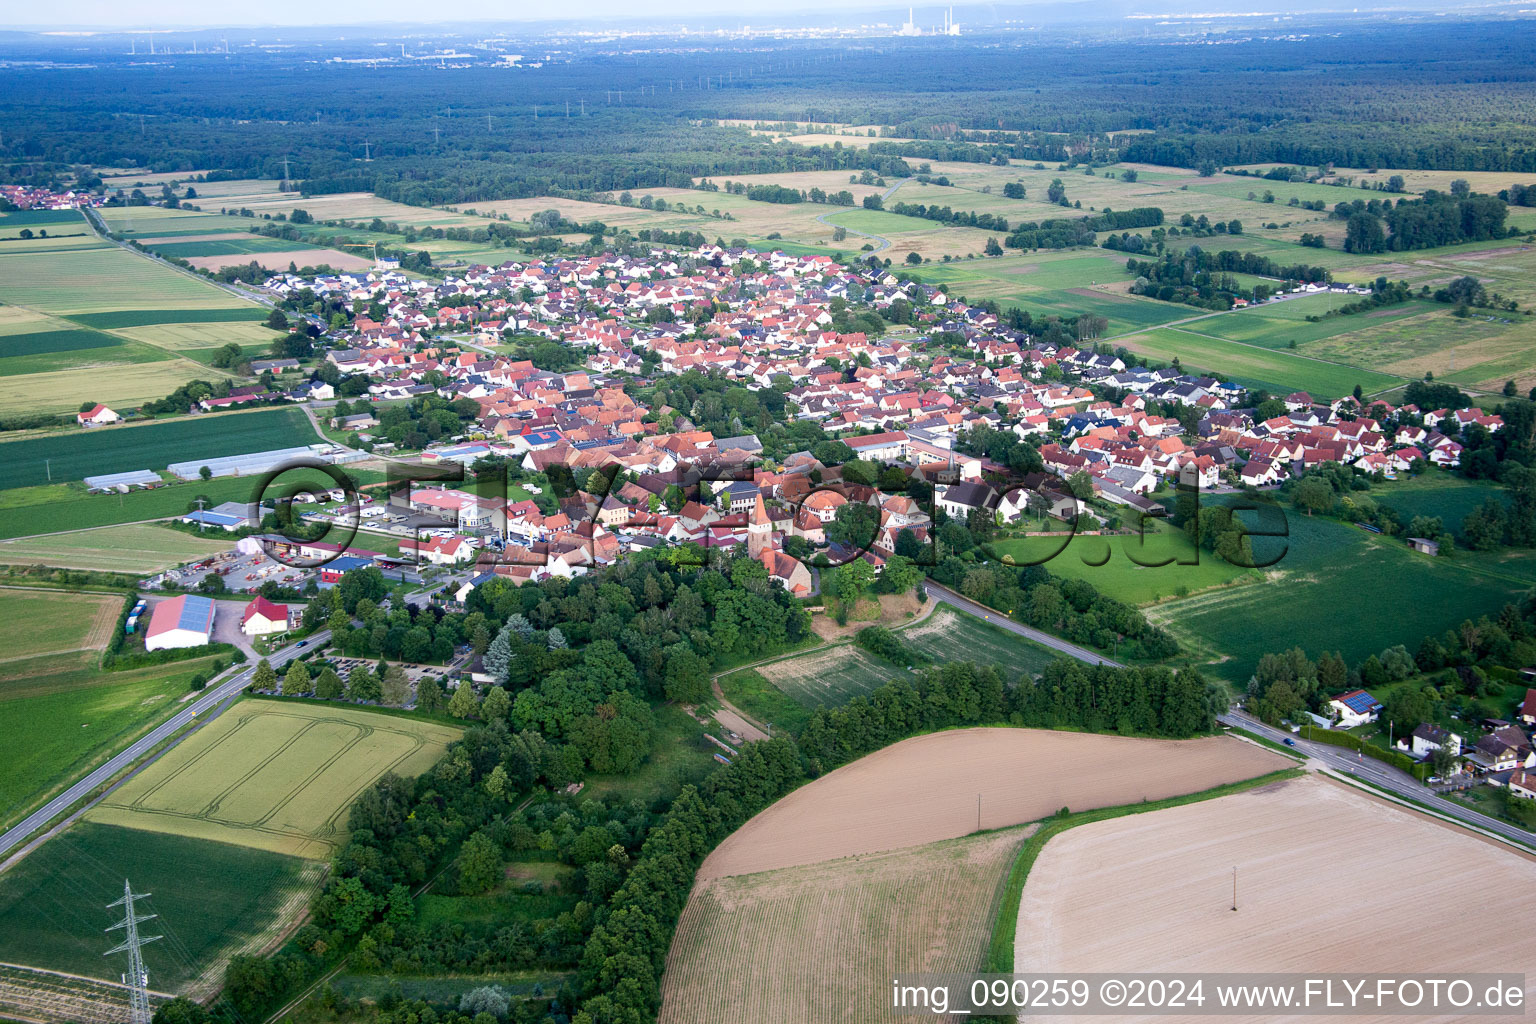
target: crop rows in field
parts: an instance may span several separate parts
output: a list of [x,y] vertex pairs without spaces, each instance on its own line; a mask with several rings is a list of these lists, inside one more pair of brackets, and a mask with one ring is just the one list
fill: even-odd
[[890,978],[897,973],[924,971],[974,971],[982,968],[996,905],[1015,852],[1030,830],[1014,829],[902,850],[703,882],[692,892],[674,937],[663,982],[662,1024],[698,1024],[734,1018],[743,1006],[751,1006],[753,1019],[827,1024],[859,1024],[896,1019],[890,1005]]

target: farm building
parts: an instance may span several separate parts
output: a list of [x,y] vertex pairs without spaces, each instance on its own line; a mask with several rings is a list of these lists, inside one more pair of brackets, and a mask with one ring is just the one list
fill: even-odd
[[192,595],[181,595],[159,603],[153,610],[145,638],[145,650],[196,647],[210,643],[215,615],[215,602],[209,598]]
[[91,408],[77,413],[77,422],[84,427],[91,427],[122,422],[122,416],[99,402]]
[[252,636],[267,635],[284,632],[289,628],[289,606],[272,602],[259,596],[246,606],[242,619],[242,632]]

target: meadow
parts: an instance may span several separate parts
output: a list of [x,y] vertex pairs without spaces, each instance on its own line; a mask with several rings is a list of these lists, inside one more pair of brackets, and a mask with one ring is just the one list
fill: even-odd
[[281,407],[244,412],[227,413],[157,422],[72,431],[1,443],[0,451],[10,470],[0,488],[26,487],[52,481],[82,480],[87,475],[142,469],[158,470],[175,461],[293,447],[320,441],[306,417],[296,408]]
[[1196,321],[1191,330],[1172,327],[1159,328],[1115,339],[1117,343],[1139,354],[1167,363],[1177,357],[1184,368],[1203,370],[1223,379],[1281,394],[1304,390],[1318,398],[1333,398],[1348,394],[1358,384],[1369,395],[1402,385],[1402,378],[1300,355],[1227,341],[1194,333],[1211,321],[1232,315],[1227,313]]
[[242,702],[195,733],[101,801],[86,816],[96,822],[212,840],[313,859],[327,858],[345,829],[345,815],[356,795],[388,771],[410,778],[431,766],[460,731],[452,727],[342,706],[251,700]]
[[1326,650],[1337,650],[1352,664],[1397,643],[1414,650],[1425,634],[1437,634],[1467,618],[1496,614],[1505,602],[1516,601],[1531,586],[1529,574],[1465,552],[1437,560],[1413,552],[1398,540],[1378,536],[1335,520],[1310,517],[1286,510],[1288,538],[1254,541],[1255,555],[1261,562],[1284,550],[1284,555],[1266,573],[1264,584],[1219,590],[1164,603],[1146,610],[1148,619],[1172,632],[1184,647],[1209,664],[1209,671],[1239,686],[1246,684],[1262,654],[1301,646],[1314,658]]
[[214,973],[231,954],[262,945],[282,924],[293,903],[318,882],[319,869],[299,859],[245,847],[81,821],[34,852],[0,878],[0,961],[38,966],[117,981],[127,960],[101,955],[114,941],[104,930],[121,919],[121,910],[106,906],[122,896],[125,877],[147,899],[135,905],[140,913],[158,914],[147,933],[165,935],[165,940],[146,946],[144,955],[152,989],[175,992],[194,984],[204,972]]
[[1113,536],[1074,536],[1064,532],[1055,536],[1016,537],[995,541],[992,545],[1003,559],[1013,558],[1014,564],[1042,564],[1055,576],[1088,581],[1103,594],[1132,605],[1148,604],[1175,595],[1181,596],[1228,584],[1254,572],[1223,561],[1210,552],[1197,550],[1183,531],[1152,519],[1142,538],[1132,534]]
[[199,536],[150,524],[132,524],[56,534],[28,539],[0,541],[0,563],[17,565],[26,564],[147,574],[228,549],[232,542],[221,532]]
[[98,668],[99,654],[93,650],[0,663],[0,733],[6,737],[9,761],[7,771],[0,774],[0,823],[8,828],[64,785],[83,774],[166,716],[172,703],[189,693],[190,679],[197,674],[209,675],[214,657],[123,671],[103,671]]

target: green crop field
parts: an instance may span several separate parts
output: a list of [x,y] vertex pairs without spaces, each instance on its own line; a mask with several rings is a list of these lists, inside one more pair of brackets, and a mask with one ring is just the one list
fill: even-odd
[[354,797],[387,771],[410,777],[428,769],[459,734],[456,728],[338,705],[281,703],[256,700],[243,702],[197,732],[88,811],[88,820],[219,841],[316,859],[326,859],[345,828],[344,818]]
[[1284,551],[1261,584],[1209,592],[1147,609],[1148,618],[1173,632],[1185,648],[1212,662],[1211,671],[1240,686],[1246,683],[1262,654],[1300,645],[1315,657],[1324,650],[1339,650],[1351,664],[1399,642],[1414,650],[1424,635],[1455,627],[1464,619],[1492,613],[1530,588],[1529,566],[1480,558],[1464,553],[1437,559],[1414,553],[1398,540],[1377,536],[1334,520],[1307,517],[1285,509],[1289,538],[1254,541],[1259,561]]
[[151,896],[135,907],[141,913],[158,914],[149,932],[166,938],[144,948],[151,990],[175,992],[207,973],[216,973],[229,955],[253,949],[280,932],[295,903],[318,883],[319,869],[299,859],[233,845],[82,822],[41,847],[0,878],[0,960],[116,981],[127,965],[124,956],[102,956],[115,938],[104,930],[121,919],[121,910],[106,906],[122,896],[125,877],[136,892]]
[[145,524],[116,526],[56,534],[24,540],[0,540],[0,564],[24,565],[29,564],[135,573],[151,573],[230,548],[232,544],[228,534],[218,531],[201,537],[156,525]]
[[0,488],[28,487],[51,480],[79,480],[88,475],[143,469],[161,470],[172,462],[298,446],[319,441],[304,414],[296,408],[278,408],[69,432],[13,442],[0,442],[0,455],[11,469]]
[[102,329],[128,328],[164,324],[199,324],[265,320],[270,314],[266,308],[254,304],[229,308],[162,309],[158,308],[71,314],[68,319],[84,326]]
[[8,828],[68,782],[80,776],[169,714],[173,702],[188,693],[191,676],[210,673],[213,657],[124,671],[101,671],[96,653],[87,651],[0,663],[0,735],[7,737],[7,770],[0,774],[0,823]]
[[188,310],[244,307],[245,303],[214,285],[118,247],[51,252],[0,252],[0,301],[58,314],[85,314],[174,307]]
[[1013,558],[1016,564],[1042,563],[1053,575],[1084,580],[1106,595],[1135,606],[1174,596],[1189,594],[1234,581],[1249,571],[1223,561],[1210,552],[1197,551],[1182,531],[1152,520],[1143,539],[1133,535],[1111,536],[1074,536],[1064,533],[1055,536],[1019,537],[993,542],[1000,556]]
[[58,225],[84,226],[84,219],[80,212],[73,210],[17,210],[0,214],[0,230],[15,228]]
[[[1177,356],[1185,368],[1206,370],[1216,376],[1250,386],[1263,387],[1277,394],[1304,389],[1315,397],[1330,398],[1348,394],[1357,383],[1368,393],[1382,391],[1404,383],[1401,378],[1251,345],[1228,342],[1177,328],[1160,328],[1116,340],[1131,350],[1167,363]],[[1227,313],[1192,324],[1195,329],[1205,328],[1213,319],[1234,315]]]
[[[935,664],[966,660],[997,667],[1008,681],[1040,672],[1058,655],[971,615],[948,607],[936,607],[926,620],[899,628],[898,634],[916,650],[932,659]],[[851,643],[805,653],[757,667],[754,672],[764,681],[805,707],[840,705],[857,696],[865,695],[892,679],[911,676],[906,670],[882,661]],[[787,725],[782,714],[777,720]]]
[[1502,503],[1506,501],[1502,489],[1490,482],[1469,481],[1441,470],[1431,469],[1420,476],[1374,485],[1369,493],[1380,504],[1385,505],[1410,518],[1421,515],[1441,518],[1453,533],[1459,532],[1466,515],[1491,497]]
[[211,239],[195,241],[156,243],[151,247],[157,252],[169,257],[188,259],[196,257],[234,255],[290,251],[303,246],[299,243],[285,240],[258,237],[254,238],[238,238],[225,240]]
[[[256,500],[259,478],[226,477],[207,481],[194,481],[120,494],[87,495],[77,486],[45,485],[0,491],[0,538],[16,538],[180,516],[196,507],[194,500],[203,495],[212,506],[227,501],[250,502]],[[278,482],[282,485],[313,482],[327,487],[336,486],[330,478],[316,469],[287,471]],[[358,485],[383,480],[383,473],[348,467],[346,475]]]

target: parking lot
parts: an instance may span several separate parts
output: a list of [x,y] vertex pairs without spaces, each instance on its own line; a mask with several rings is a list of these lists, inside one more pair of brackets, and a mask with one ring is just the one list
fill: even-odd
[[285,565],[264,554],[244,555],[231,551],[151,578],[152,587],[171,580],[184,588],[196,591],[204,578],[211,574],[220,575],[228,591],[245,592],[258,590],[269,579],[282,586],[301,588],[314,575],[314,571]]

